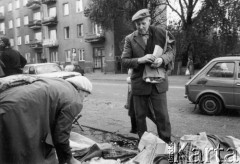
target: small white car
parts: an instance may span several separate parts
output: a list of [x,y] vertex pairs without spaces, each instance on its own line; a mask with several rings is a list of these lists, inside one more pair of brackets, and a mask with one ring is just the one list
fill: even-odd
[[39,63],[35,64],[27,64],[23,69],[23,74],[30,74],[35,75],[39,77],[57,77],[65,79],[71,77],[79,75],[81,75],[80,73],[76,72],[69,72],[63,71],[61,67],[56,63]]
[[217,115],[221,113],[224,108],[229,109],[240,109],[240,56],[231,56],[227,57],[219,57],[212,60],[203,68],[191,79],[186,83],[185,88],[185,97],[189,99],[193,104],[198,104],[201,111],[206,114],[211,115]]

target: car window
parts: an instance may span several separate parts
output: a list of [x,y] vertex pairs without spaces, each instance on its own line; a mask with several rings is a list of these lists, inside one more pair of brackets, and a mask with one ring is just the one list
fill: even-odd
[[238,71],[238,78],[240,78],[240,64],[239,62]]
[[68,65],[65,67],[65,71],[73,71],[74,69],[74,65]]
[[61,69],[58,65],[52,64],[48,64],[50,65],[41,65],[36,67],[36,70],[37,74],[47,73],[56,72],[60,72],[61,70]]
[[220,63],[216,63],[210,70],[207,74],[208,77],[226,78],[232,78],[234,74],[234,63],[232,62],[218,62]]
[[29,72],[29,67],[27,66],[26,65],[23,69],[23,74],[28,74]]

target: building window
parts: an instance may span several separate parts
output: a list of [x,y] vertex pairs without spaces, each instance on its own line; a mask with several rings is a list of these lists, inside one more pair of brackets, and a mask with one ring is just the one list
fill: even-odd
[[77,37],[79,37],[83,36],[83,24],[78,24],[77,27]]
[[49,31],[50,37],[48,37],[52,40],[56,41],[57,39],[57,33],[56,29],[51,30]]
[[24,25],[28,25],[29,23],[29,17],[28,16],[24,16]]
[[20,35],[18,38],[17,36],[17,45],[21,45],[22,43],[22,39]]
[[29,35],[25,35],[25,44],[29,44]]
[[69,5],[70,4],[66,3],[64,4],[63,5],[63,9],[64,11],[63,12],[64,16],[69,15]]
[[38,41],[42,41],[42,32],[36,32],[35,35],[35,40]]
[[99,25],[95,23],[92,23],[92,30],[93,34],[100,35],[102,32],[102,27]]
[[10,46],[13,47],[14,45],[14,39],[10,38],[9,40],[10,42]]
[[15,7],[16,9],[20,8],[20,1],[19,0],[15,0]]
[[71,50],[65,50],[66,62],[71,62]]
[[9,3],[8,6],[8,11],[12,11],[12,3]]
[[85,59],[85,50],[83,49],[78,49],[79,62],[80,61],[84,61]]
[[9,29],[13,28],[13,21],[11,19],[9,22]]
[[31,54],[29,53],[25,53],[25,58],[27,61],[27,63],[30,63],[31,59]]
[[28,1],[29,0],[23,0],[23,6],[27,6],[26,5]]
[[5,34],[5,23],[0,23],[0,34]]
[[78,13],[83,11],[83,1],[81,0],[77,0],[76,3],[76,12]]
[[0,14],[4,15],[4,6],[0,6]]
[[53,62],[57,62],[58,60],[58,52],[54,51],[53,50],[50,54],[50,61]]
[[47,16],[52,17],[56,17],[57,13],[56,15],[56,7],[53,7],[49,8],[48,12],[49,10],[49,15]]
[[41,20],[41,13],[39,12],[37,12],[33,14],[33,20]]
[[16,27],[20,27],[21,25],[20,18],[17,18],[16,21]]
[[64,27],[64,39],[69,39],[70,37],[70,31],[69,27]]
[[105,58],[105,51],[103,47],[96,47],[95,49],[94,47],[93,54],[94,52],[93,60],[94,64],[94,68],[98,69],[103,67],[104,62]]

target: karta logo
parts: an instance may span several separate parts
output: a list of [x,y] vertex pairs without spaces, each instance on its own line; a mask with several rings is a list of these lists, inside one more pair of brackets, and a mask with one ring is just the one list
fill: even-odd
[[234,148],[228,147],[230,148],[222,148],[219,143],[216,148],[208,148],[200,149],[190,143],[186,143],[186,145],[181,147],[180,144],[173,143],[169,145],[168,152],[169,152],[168,157],[169,163],[173,164],[177,163],[202,164],[208,164],[206,163],[213,164],[217,164],[221,163],[228,164],[240,164],[240,148]]

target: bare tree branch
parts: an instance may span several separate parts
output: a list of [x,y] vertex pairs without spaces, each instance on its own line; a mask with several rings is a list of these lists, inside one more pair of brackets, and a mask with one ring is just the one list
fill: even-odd
[[182,19],[182,17],[180,13],[169,3],[169,0],[166,0],[166,3],[172,10],[173,11]]

